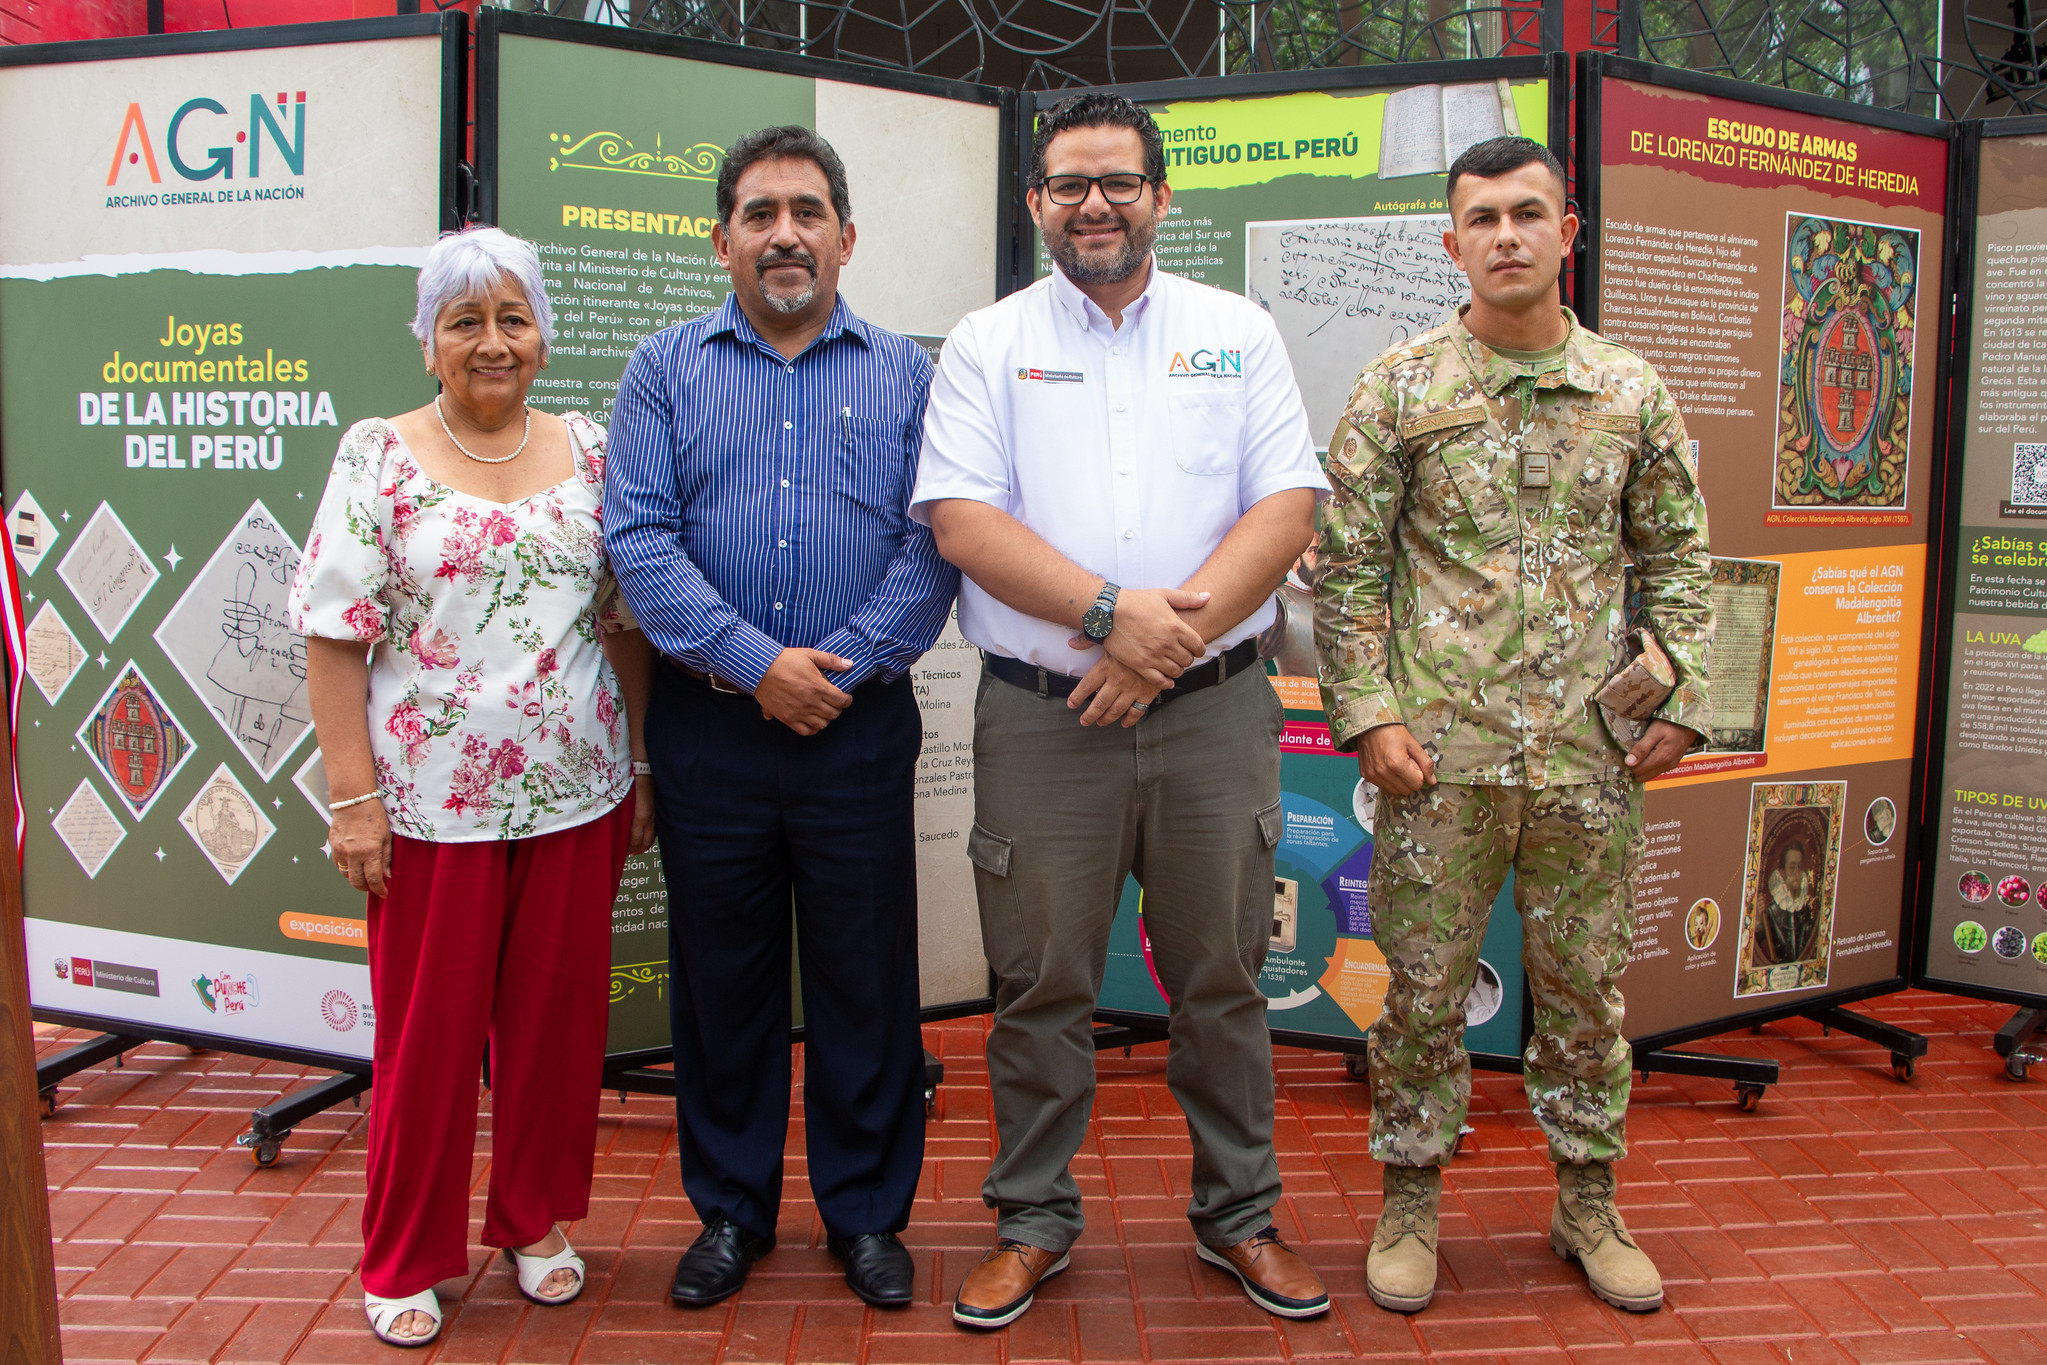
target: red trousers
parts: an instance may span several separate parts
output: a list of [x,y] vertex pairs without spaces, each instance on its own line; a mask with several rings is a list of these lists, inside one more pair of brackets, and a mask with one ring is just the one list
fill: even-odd
[[489,1187],[482,1241],[496,1247],[529,1245],[546,1237],[555,1222],[587,1216],[607,1022],[612,909],[630,837],[635,797],[630,794],[613,812],[573,828],[513,841],[438,844],[395,835],[388,897],[368,899],[368,953],[376,1021],[361,1278],[366,1293],[383,1298],[406,1297],[468,1272],[467,1237],[481,1062],[489,1039],[493,1115]]

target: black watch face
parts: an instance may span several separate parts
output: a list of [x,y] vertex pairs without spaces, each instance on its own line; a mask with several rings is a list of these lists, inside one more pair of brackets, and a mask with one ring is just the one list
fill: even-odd
[[1090,639],[1099,642],[1105,639],[1110,634],[1112,625],[1112,611],[1099,605],[1090,607],[1083,617],[1082,632]]

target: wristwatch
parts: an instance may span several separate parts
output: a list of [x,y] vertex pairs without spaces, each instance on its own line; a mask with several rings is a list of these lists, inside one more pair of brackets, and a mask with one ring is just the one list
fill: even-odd
[[1106,582],[1099,594],[1083,616],[1081,623],[1082,634],[1098,645],[1106,640],[1113,628],[1114,609],[1119,592],[1118,585]]

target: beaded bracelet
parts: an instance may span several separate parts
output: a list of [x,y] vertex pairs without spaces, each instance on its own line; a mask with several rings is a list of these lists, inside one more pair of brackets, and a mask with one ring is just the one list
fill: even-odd
[[381,792],[373,790],[363,795],[341,801],[329,803],[330,812],[336,812],[380,798]]
[[632,762],[632,771],[635,776],[650,776],[652,772],[651,762],[636,760]]

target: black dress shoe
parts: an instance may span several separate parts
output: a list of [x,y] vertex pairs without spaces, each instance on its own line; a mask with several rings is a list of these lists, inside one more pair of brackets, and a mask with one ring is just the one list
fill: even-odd
[[873,1306],[886,1308],[907,1306],[913,1298],[914,1268],[912,1258],[895,1234],[882,1233],[828,1238],[828,1249],[845,1262],[845,1280],[859,1298]]
[[774,1249],[774,1238],[752,1235],[721,1215],[715,1215],[680,1259],[670,1293],[671,1300],[679,1305],[697,1307],[713,1305],[741,1289],[751,1265]]

